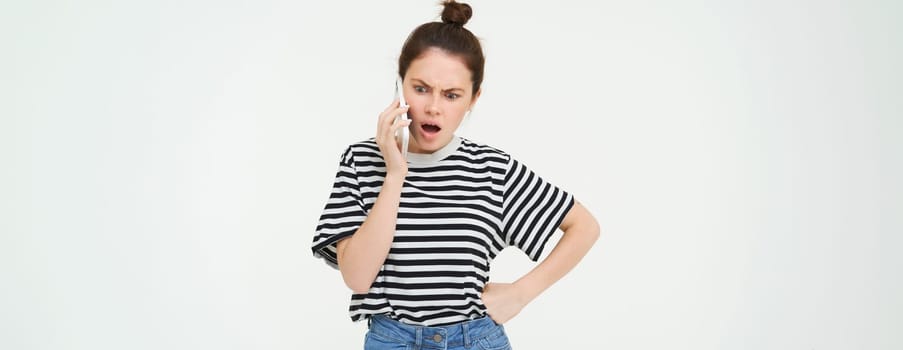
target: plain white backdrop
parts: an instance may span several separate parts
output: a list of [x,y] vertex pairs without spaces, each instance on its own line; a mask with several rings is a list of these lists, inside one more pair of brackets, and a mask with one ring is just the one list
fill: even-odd
[[[458,134],[505,150],[584,203],[601,223],[603,234],[584,262],[505,325],[516,349],[903,349],[903,206],[900,182],[903,127],[903,5],[893,1],[471,1],[475,15],[468,27],[482,39],[487,59],[483,96]],[[4,1],[0,10],[0,349],[359,349],[366,327],[347,318],[348,291],[338,273],[312,257],[309,244],[344,146],[374,135],[376,116],[392,99],[397,55],[406,36],[416,25],[439,18],[436,1],[301,2],[297,1],[45,1]],[[512,281],[534,266],[522,253],[508,249],[493,264],[493,280]]]

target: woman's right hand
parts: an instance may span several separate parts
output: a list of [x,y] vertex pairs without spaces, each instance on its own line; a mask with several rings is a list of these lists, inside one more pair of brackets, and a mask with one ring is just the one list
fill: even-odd
[[380,114],[377,127],[376,141],[386,164],[386,176],[406,176],[408,171],[407,162],[401,151],[401,144],[397,141],[395,136],[397,131],[401,128],[406,127],[410,124],[411,120],[400,120],[396,121],[396,117],[408,111],[408,107],[399,107],[399,101],[396,99]]

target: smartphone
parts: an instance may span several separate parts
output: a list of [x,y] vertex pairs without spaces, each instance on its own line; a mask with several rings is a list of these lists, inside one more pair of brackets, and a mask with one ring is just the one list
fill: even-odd
[[[398,130],[395,135],[396,141],[400,143],[403,156],[406,160],[408,153],[409,135],[409,131],[408,127],[403,127]],[[400,107],[406,107],[408,106],[404,98],[403,83],[400,77],[396,79],[395,92],[395,96],[400,102]],[[406,112],[396,118],[396,122],[398,120],[409,120],[407,112]]]

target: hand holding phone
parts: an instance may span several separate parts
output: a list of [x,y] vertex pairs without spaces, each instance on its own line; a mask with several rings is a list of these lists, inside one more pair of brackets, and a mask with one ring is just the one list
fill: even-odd
[[[407,159],[409,139],[409,130],[406,126],[397,130],[395,137],[397,142],[401,144],[401,149],[403,157]],[[403,82],[400,77],[396,79],[395,90],[395,97],[399,100],[400,104],[399,107],[408,107],[404,97]],[[406,112],[396,118],[396,120],[409,120],[407,113]]]

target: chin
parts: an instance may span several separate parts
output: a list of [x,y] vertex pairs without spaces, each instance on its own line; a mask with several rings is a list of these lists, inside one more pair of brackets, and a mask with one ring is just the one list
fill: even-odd
[[416,144],[419,149],[421,153],[432,153],[442,148],[447,141],[445,137],[440,136],[432,140],[426,141],[428,140],[416,140]]

